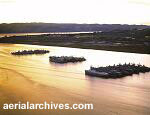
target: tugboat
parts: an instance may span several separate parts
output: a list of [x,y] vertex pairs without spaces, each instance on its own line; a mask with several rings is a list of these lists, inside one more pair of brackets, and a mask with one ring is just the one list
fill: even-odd
[[109,74],[105,72],[100,72],[93,70],[85,70],[85,74],[87,75],[99,77],[105,77],[105,78],[109,76]]
[[83,57],[79,57],[67,56],[59,56],[61,57],[57,56],[59,57],[55,56],[50,56],[49,58],[50,62],[60,63],[64,64],[63,63],[73,62],[72,63],[85,61],[87,60]]

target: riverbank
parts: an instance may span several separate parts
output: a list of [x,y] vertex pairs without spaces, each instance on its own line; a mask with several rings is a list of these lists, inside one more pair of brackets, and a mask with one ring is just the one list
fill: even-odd
[[[142,31],[136,30],[137,31],[133,30],[129,31],[121,31],[108,32],[88,33],[80,33],[60,34],[52,34],[34,35],[16,36],[4,37],[0,38],[0,43],[1,43],[23,44],[40,45],[49,46],[56,46],[67,47],[76,48],[89,49],[104,50],[109,51],[126,52],[133,53],[150,54],[150,34],[149,36],[150,30],[140,30]],[[133,33],[132,34],[132,35],[129,34]],[[133,34],[134,32],[134,36]]]
[[79,43],[69,43],[71,44],[63,43],[22,43],[24,44],[39,45],[54,46],[67,47],[74,48],[89,49],[101,50],[112,51],[120,52],[135,53],[146,54],[150,54],[150,47],[144,46],[136,46],[138,45],[132,46],[113,46],[109,45],[111,46],[105,45],[107,46],[103,45],[104,46],[98,45],[93,45],[95,44],[90,45]]
[[[106,46],[102,45],[104,46],[96,45],[92,44],[94,45],[88,45],[80,43],[69,43],[71,44],[67,43],[59,43],[43,42],[36,43],[28,42],[13,42],[14,45],[15,44],[21,44],[34,45],[49,46],[53,46],[73,48],[89,49],[101,50],[110,51],[122,52],[131,53],[147,54],[150,54],[150,47],[146,46],[136,46],[138,45],[130,46],[108,46],[108,45]],[[13,44],[12,43],[11,43],[7,42],[9,43],[5,43],[7,44],[10,43],[9,44]]]

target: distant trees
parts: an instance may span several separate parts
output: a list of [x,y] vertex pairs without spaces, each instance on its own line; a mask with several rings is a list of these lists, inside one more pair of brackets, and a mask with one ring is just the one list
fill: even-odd
[[69,24],[64,24],[58,23],[60,24],[54,23],[14,23],[10,24],[2,23],[4,24],[0,24],[0,33],[22,33],[39,32],[78,32],[82,31],[83,32],[88,31],[92,31],[99,32],[97,31],[109,32],[115,30],[132,30],[136,28],[137,29],[143,29],[150,28],[150,26],[140,25],[128,25],[112,24],[71,24],[67,23]]

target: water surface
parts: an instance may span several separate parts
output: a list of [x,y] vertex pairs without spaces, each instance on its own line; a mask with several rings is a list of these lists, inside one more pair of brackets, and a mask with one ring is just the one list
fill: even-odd
[[[96,66],[103,66],[116,64],[123,63],[129,63],[143,64],[150,67],[150,55],[144,54],[127,53],[106,51],[99,50],[81,49],[74,48],[54,47],[48,46],[28,45],[6,44],[0,44],[0,101],[1,107],[5,103],[14,103],[19,101],[24,102],[29,101],[34,103],[38,103],[46,101],[49,102],[51,101],[59,103],[94,103],[94,110],[54,110],[48,111],[44,110],[22,111],[17,110],[12,112],[8,111],[0,110],[3,113],[18,115],[32,115],[33,113],[39,115],[43,114],[46,115],[52,114],[65,115],[77,115],[75,114],[84,115],[146,115],[150,115],[150,73],[141,74],[137,75],[129,76],[119,79],[105,79],[93,77],[85,76],[84,71],[85,69],[89,69],[91,65]],[[72,56],[83,56],[88,60],[82,63],[70,64],[58,64],[50,63],[48,57],[51,55],[57,55],[61,56],[65,55]],[[12,51],[21,50],[23,49],[43,49],[50,50],[50,53],[45,55],[19,56],[13,56],[9,53]]]
[[[50,34],[73,34],[86,33],[94,33],[91,31],[92,32],[88,31],[90,32],[52,32],[38,33],[0,33],[0,38],[3,37],[8,37],[15,36],[19,36],[32,35],[37,35]],[[99,32],[101,32],[100,30]]]

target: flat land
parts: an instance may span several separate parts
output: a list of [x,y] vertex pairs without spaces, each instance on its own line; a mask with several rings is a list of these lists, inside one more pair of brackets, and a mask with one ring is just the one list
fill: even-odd
[[146,30],[130,30],[106,32],[85,33],[71,34],[52,34],[36,35],[16,36],[7,37],[0,38],[0,43],[6,43],[25,44],[43,45],[50,46],[60,46],[65,47],[82,48],[87,49],[106,50],[110,51],[127,52],[138,53],[149,54],[150,52],[150,29]]

